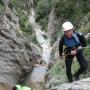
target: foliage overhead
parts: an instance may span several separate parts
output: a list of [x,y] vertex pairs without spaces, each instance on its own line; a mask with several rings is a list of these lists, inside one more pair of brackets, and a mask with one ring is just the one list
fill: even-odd
[[53,8],[54,8],[56,14],[58,18],[61,18],[62,19],[61,23],[62,22],[66,20],[68,20],[72,22],[78,27],[80,27],[80,24],[79,24],[82,17],[84,17],[89,11],[90,13],[90,0],[34,0],[34,1],[36,5],[35,9],[36,11],[36,21],[39,22],[40,25],[44,28],[47,26],[48,22],[48,18],[50,13]]
[[72,21],[72,22],[78,26],[78,21],[89,12],[90,12],[90,7],[89,3],[90,5],[90,0],[58,0],[58,1],[55,6],[55,11],[57,16],[64,19],[63,20],[63,21],[66,20]]

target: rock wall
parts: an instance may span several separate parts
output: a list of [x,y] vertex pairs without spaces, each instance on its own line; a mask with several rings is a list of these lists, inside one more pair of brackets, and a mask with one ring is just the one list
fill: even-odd
[[59,89],[56,90],[90,90],[90,78],[86,78],[88,79],[85,79],[78,81],[75,82],[70,84],[64,84],[57,88]]
[[35,49],[33,49],[31,45],[29,40],[25,37],[23,35],[20,30],[18,22],[18,18],[15,14],[15,10],[13,7],[12,9],[8,6],[9,0],[3,0],[3,2],[5,6],[5,12],[1,13],[0,16],[0,90],[11,90],[10,88],[17,83],[20,78],[24,75],[27,76],[27,75],[32,69],[32,61],[36,60],[36,59],[38,55],[38,53],[37,55]]
[[51,45],[53,45],[55,41],[56,41],[58,37],[55,36],[58,36],[59,27],[60,23],[60,19],[56,16],[54,9],[54,7],[51,12],[50,12],[48,26],[48,30],[47,34],[48,32],[48,37],[49,37],[51,41]]
[[90,78],[85,78],[87,79],[82,79],[82,80],[71,83],[67,83],[60,85],[56,85],[55,87],[53,86],[52,88],[48,89],[45,90],[90,90]]

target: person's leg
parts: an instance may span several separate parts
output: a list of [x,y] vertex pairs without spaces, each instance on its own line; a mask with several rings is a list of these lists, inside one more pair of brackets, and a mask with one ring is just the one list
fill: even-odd
[[83,56],[83,52],[79,52],[79,54],[78,52],[76,56],[77,58],[78,63],[79,61],[80,67],[78,70],[74,75],[75,79],[78,80],[79,79],[79,75],[83,73],[87,70],[88,66],[88,64],[86,60],[84,54]]
[[65,60],[66,70],[66,74],[69,82],[73,82],[73,79],[71,71],[72,59],[67,59]]

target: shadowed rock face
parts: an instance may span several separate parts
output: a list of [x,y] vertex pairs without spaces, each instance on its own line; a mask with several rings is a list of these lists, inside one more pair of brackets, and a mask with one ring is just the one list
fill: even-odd
[[18,19],[15,15],[13,11],[11,12],[8,6],[6,7],[8,7],[7,12],[7,13],[9,12],[11,16],[10,15],[11,19],[9,18],[8,17],[5,13],[1,14],[0,15],[0,90],[10,90],[10,86],[11,87],[16,84],[21,76],[25,74],[26,77],[27,73],[31,71],[32,67],[31,61],[36,60],[37,56],[36,58],[37,55],[35,51],[31,46],[29,41],[22,35],[17,31],[15,30],[19,29]]

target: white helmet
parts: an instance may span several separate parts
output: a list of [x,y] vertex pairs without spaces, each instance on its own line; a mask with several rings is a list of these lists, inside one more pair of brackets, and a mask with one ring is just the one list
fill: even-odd
[[64,22],[62,25],[62,27],[63,31],[67,31],[74,28],[71,22]]

